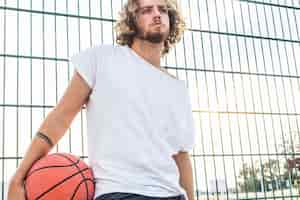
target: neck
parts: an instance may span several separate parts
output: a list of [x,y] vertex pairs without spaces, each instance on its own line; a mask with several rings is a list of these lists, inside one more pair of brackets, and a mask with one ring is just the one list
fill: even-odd
[[140,38],[135,38],[131,47],[135,52],[147,61],[153,65],[159,68],[160,68],[160,64],[161,52],[163,47],[163,43],[161,43],[155,44],[144,40],[138,39]]

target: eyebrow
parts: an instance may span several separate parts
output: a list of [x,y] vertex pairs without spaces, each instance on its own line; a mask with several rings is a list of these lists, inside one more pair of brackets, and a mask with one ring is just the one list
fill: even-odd
[[[139,9],[152,8],[156,5],[147,5],[147,6],[140,7]],[[167,5],[157,5],[159,7],[163,7],[167,8]]]

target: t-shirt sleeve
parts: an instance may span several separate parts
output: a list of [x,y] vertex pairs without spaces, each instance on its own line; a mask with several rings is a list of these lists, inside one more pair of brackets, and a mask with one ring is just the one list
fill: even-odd
[[[196,143],[196,132],[193,115],[191,103],[190,98],[190,96],[188,92],[187,93],[184,98],[185,98],[184,112],[183,115],[184,117],[181,130],[182,138],[180,142],[179,149],[179,151],[187,152],[192,151]],[[187,88],[186,91],[188,91]]]
[[96,70],[97,64],[96,66],[96,61],[93,48],[87,48],[71,56],[69,60],[70,60],[74,68],[81,76],[86,82],[89,86],[90,88],[94,88],[95,83],[96,79]]

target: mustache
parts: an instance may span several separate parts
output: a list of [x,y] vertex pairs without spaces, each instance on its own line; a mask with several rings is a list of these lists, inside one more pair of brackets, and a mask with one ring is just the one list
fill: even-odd
[[162,23],[152,23],[151,26],[156,26],[157,25],[164,26],[164,24]]
[[163,23],[159,20],[155,21],[150,25],[162,25]]

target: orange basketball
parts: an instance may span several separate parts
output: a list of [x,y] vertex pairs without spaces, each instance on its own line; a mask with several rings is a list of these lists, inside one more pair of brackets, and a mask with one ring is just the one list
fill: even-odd
[[51,200],[55,199],[64,200],[68,200],[72,199],[77,200],[92,200],[94,195],[94,181],[93,174],[91,169],[83,160],[78,157],[71,154],[65,153],[54,153],[46,156],[35,162],[27,174],[25,180],[25,188],[26,196],[28,200],[35,200],[39,199],[46,200]]

